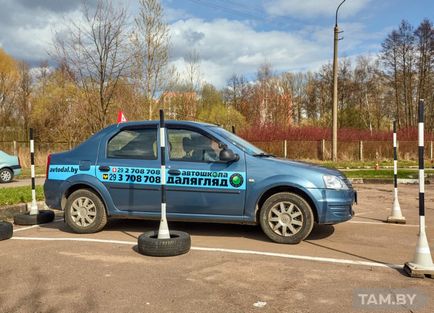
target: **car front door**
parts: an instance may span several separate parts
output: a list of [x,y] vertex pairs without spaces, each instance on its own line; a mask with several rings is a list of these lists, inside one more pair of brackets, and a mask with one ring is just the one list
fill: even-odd
[[244,154],[239,152],[239,160],[232,162],[221,162],[218,155],[225,145],[201,128],[173,126],[169,125],[167,134],[169,143],[167,165],[168,172],[167,185],[167,205],[169,213],[196,215],[242,216],[244,209],[246,179]]
[[104,141],[101,148],[96,169],[96,176],[107,188],[117,209],[123,211],[132,211],[155,212],[160,211],[160,162],[157,145],[157,125],[125,127]]

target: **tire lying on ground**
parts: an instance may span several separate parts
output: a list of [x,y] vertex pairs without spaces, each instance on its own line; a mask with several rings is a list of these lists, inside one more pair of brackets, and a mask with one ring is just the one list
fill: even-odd
[[49,223],[53,221],[55,216],[54,212],[50,210],[39,210],[39,214],[35,215],[31,215],[28,213],[16,215],[14,217],[14,223],[18,225],[35,225],[40,224]]
[[138,241],[138,252],[141,254],[151,256],[174,256],[183,254],[187,253],[190,249],[191,245],[191,239],[189,234],[184,232],[178,231],[170,231],[170,239],[158,239],[158,231],[150,231],[143,234],[139,236]]
[[13,234],[13,226],[11,223],[3,221],[0,221],[0,241],[3,240],[5,240],[11,238]]

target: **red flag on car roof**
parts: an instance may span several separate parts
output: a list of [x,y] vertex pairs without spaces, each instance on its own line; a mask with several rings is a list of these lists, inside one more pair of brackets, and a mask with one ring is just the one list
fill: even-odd
[[120,111],[118,112],[118,116],[117,120],[118,124],[120,123],[127,122],[127,120],[123,112],[124,111]]

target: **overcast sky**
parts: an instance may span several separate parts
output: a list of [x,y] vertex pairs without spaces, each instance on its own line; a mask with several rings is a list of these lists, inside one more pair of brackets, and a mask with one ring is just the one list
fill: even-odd
[[[166,17],[171,29],[171,62],[177,66],[181,73],[185,68],[184,58],[195,49],[201,59],[202,79],[222,87],[230,76],[235,73],[252,77],[261,63],[269,62],[276,71],[295,71],[316,70],[323,64],[331,61],[332,55],[334,12],[340,0],[163,0]],[[54,30],[61,28],[65,20],[79,15],[80,0],[0,0],[0,46],[15,58],[24,60],[36,67],[41,61],[50,59],[47,54],[52,40]],[[380,46],[385,37],[393,28],[397,28],[402,19],[406,19],[416,28],[425,17],[434,21],[434,0],[347,0],[340,9],[339,26],[343,31],[344,40],[340,41],[340,55],[351,57],[363,54],[374,56],[379,52]],[[137,13],[137,0],[115,0],[128,6],[131,16]]]

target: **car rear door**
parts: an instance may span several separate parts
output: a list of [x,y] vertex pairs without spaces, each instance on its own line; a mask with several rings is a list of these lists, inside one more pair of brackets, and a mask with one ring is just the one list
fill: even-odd
[[196,215],[242,216],[244,210],[246,178],[245,173],[245,161],[243,153],[239,153],[240,159],[235,162],[227,163],[219,161],[219,153],[222,149],[224,144],[201,128],[168,124],[168,158],[165,162],[168,170],[167,187],[167,205],[169,213]]
[[141,126],[126,126],[102,141],[100,149],[98,161],[96,167],[96,176],[107,188],[117,209],[123,211],[133,211],[156,212],[160,210],[160,161],[157,146],[157,141],[158,133],[156,124]]

